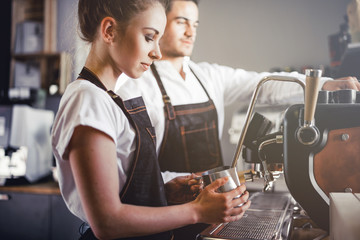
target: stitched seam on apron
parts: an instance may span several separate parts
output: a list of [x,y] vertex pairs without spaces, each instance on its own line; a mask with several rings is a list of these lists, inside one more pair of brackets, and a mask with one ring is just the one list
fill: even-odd
[[140,106],[138,107],[129,109],[125,108],[129,111],[137,111],[135,110],[146,108],[145,106]]
[[152,134],[148,127],[146,129],[149,134],[152,138],[155,138],[155,135]]
[[180,127],[182,139],[184,149],[185,161],[186,165],[186,169],[190,169],[190,164],[189,160],[188,153],[186,146],[186,142],[185,133],[186,135],[185,131],[184,126],[182,126]]
[[[220,162],[221,156],[221,151],[220,146],[218,143],[216,146],[216,155],[217,159],[216,164],[217,166]],[[218,132],[216,128],[216,131],[214,135],[213,134],[214,140],[215,142],[220,140],[218,138]],[[214,121],[213,120],[212,124],[215,129],[216,127],[216,122]]]
[[142,109],[133,110],[129,110],[127,111],[131,114],[135,114],[141,112],[146,111],[146,108],[142,108]]
[[146,127],[146,131],[148,132],[151,137],[154,144],[156,147],[156,136],[152,134],[148,127]]
[[141,143],[139,134],[140,132],[137,125],[135,124],[137,136],[138,136],[137,139],[138,147],[136,153],[136,155],[134,163],[134,167],[132,169],[131,173],[128,178],[129,178],[127,182],[129,183],[125,185],[126,187],[123,192],[122,196],[120,196],[120,199],[125,195],[130,185],[130,184],[131,181],[134,175],[135,170],[136,166],[137,163],[139,158],[140,150]]
[[182,115],[196,113],[200,113],[205,112],[216,108],[213,106],[209,106],[207,107],[195,109],[185,110],[179,110],[175,111],[177,115]]
[[[209,149],[210,154],[216,157],[217,161],[216,159],[215,165],[217,165],[219,162],[219,158],[220,152],[218,146],[219,146],[218,144],[215,148],[215,153],[212,153],[211,149]],[[215,143],[218,139],[217,138],[217,134],[213,134],[213,137],[215,141],[214,141]],[[215,121],[212,121],[212,126],[209,127],[211,128],[215,128]],[[208,132],[207,133],[208,135]]]
[[159,158],[160,160],[163,154],[167,139],[168,135],[168,131],[170,122],[169,121],[165,121],[166,123],[164,134],[164,136],[163,140],[161,144],[160,155],[159,153]]
[[199,132],[206,131],[210,129],[214,129],[214,127],[206,127],[204,128],[192,130],[186,131],[184,128],[183,134],[186,134]]

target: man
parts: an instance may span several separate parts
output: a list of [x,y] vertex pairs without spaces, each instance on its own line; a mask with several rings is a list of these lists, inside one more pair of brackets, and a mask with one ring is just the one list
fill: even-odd
[[[224,122],[224,107],[235,101],[244,101],[249,100],[258,81],[271,73],[259,73],[246,71],[242,69],[235,69],[215,64],[203,63],[197,64],[188,59],[192,53],[199,21],[198,16],[198,0],[171,0],[167,12],[167,24],[164,35],[160,41],[160,46],[163,59],[152,64],[151,71],[147,71],[141,79],[134,80],[130,79],[123,84],[119,93],[125,100],[141,94],[146,104],[151,102],[151,108],[147,109],[156,132],[158,156],[162,171],[179,172],[199,172],[223,165],[219,140],[222,133]],[[264,85],[258,99],[261,103],[291,103],[302,101],[303,92],[301,88],[294,84],[279,82]],[[348,77],[346,83],[334,81],[325,82],[330,78],[321,78],[321,85],[324,89],[334,90],[346,87],[360,89],[359,83]],[[277,73],[277,75],[285,75],[305,79],[304,75],[295,72],[291,73]],[[133,85],[137,85],[141,92],[133,92]],[[173,178],[168,172],[164,180]]]

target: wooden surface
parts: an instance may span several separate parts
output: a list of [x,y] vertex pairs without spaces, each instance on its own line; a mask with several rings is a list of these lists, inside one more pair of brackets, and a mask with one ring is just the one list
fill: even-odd
[[22,193],[41,194],[53,194],[60,195],[60,191],[58,185],[58,183],[53,181],[49,181],[49,182],[40,183],[36,184],[32,184],[13,186],[0,186],[0,192],[13,192]]
[[345,192],[345,189],[351,188],[354,193],[360,193],[360,158],[359,154],[360,150],[360,127],[355,127],[351,128],[338,129],[329,131],[326,146],[319,152],[315,154],[313,167],[314,175],[316,182],[328,197],[330,192]]

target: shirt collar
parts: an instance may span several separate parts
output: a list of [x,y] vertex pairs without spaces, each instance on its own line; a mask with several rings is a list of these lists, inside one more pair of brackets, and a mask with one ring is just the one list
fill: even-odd
[[183,70],[186,75],[190,72],[189,64],[190,60],[190,57],[186,56],[185,58],[184,56],[183,66]]
[[[173,66],[170,61],[166,60],[158,60],[160,61],[155,61],[154,64],[160,69],[173,69]],[[186,76],[190,71],[189,62],[190,62],[190,58],[189,56],[185,56],[183,62],[183,70]]]

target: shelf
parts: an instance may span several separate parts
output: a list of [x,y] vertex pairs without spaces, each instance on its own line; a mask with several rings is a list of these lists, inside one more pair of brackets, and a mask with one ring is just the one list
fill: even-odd
[[12,0],[12,28],[11,51],[12,53],[10,62],[11,67],[9,83],[9,88],[25,88],[36,89],[40,88],[45,90],[50,94],[63,94],[64,91],[71,78],[71,57],[68,53],[56,51],[56,36],[57,4],[57,0]]
[[[23,64],[32,66],[33,71],[39,71],[39,84],[41,88],[46,90],[49,93],[50,86],[55,85],[58,87],[58,94],[63,94],[66,87],[70,81],[71,75],[71,58],[70,54],[63,52],[59,53],[45,53],[23,54],[16,54],[12,56],[12,63],[13,75],[10,81],[10,87],[16,87],[19,85],[18,80],[19,74],[24,74],[19,76],[26,79],[26,74],[23,69],[17,76],[16,72],[16,64]],[[22,85],[26,84],[26,80],[21,79]]]
[[12,57],[13,59],[22,61],[20,60],[36,59],[53,58],[59,57],[61,53],[55,53],[57,52],[51,53],[45,53],[39,52],[41,53],[22,54],[13,54]]

